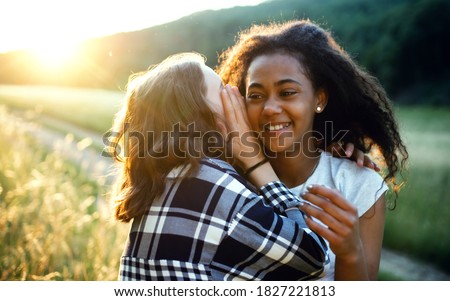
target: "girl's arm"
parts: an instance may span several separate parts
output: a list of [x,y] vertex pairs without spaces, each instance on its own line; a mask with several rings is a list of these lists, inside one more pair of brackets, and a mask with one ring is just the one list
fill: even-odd
[[[319,277],[328,261],[326,245],[322,238],[308,228],[302,216],[297,221],[280,215],[291,208],[298,210],[295,206],[300,203],[300,199],[291,193],[289,189],[280,182],[271,182],[261,187],[261,196],[244,189],[240,194],[246,196],[245,203],[233,219],[226,236],[222,239],[215,255],[213,265],[221,266],[224,274],[222,276],[224,280],[311,280]],[[223,192],[229,196],[230,192]]]
[[383,194],[371,208],[362,216],[359,219],[360,234],[366,256],[369,278],[371,280],[377,280],[381,255],[382,244],[383,238],[385,219],[386,202],[385,201],[385,194]]

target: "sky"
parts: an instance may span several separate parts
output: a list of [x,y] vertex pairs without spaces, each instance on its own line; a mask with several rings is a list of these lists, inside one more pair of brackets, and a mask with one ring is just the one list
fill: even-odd
[[257,5],[265,0],[129,0],[0,0],[0,53],[20,49],[30,49],[51,55],[56,52],[63,53],[65,49],[72,47],[83,40],[117,33],[137,30],[172,21],[195,12],[210,9],[219,9],[236,6]]

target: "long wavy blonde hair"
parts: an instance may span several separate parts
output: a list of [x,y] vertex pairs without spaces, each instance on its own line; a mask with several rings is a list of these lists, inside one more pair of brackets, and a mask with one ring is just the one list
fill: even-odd
[[142,215],[156,197],[164,191],[166,176],[176,166],[189,166],[186,175],[191,174],[199,165],[201,158],[209,155],[201,138],[205,132],[218,131],[216,120],[216,116],[207,104],[206,95],[207,91],[202,66],[205,61],[201,55],[194,53],[184,53],[170,56],[158,65],[145,72],[132,75],[127,86],[127,90],[124,105],[115,117],[112,130],[114,134],[112,142],[116,146],[114,154],[115,159],[122,163],[119,173],[113,197],[115,204],[115,216],[117,220],[128,222],[135,217]]

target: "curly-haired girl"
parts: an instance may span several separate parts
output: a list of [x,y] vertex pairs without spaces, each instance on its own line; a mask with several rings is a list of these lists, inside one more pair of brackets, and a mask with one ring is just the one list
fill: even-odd
[[[336,42],[328,31],[307,20],[253,26],[240,33],[237,43],[222,55],[217,71],[225,82],[237,86],[241,94],[245,95],[248,122],[252,129],[257,132],[273,167],[282,182],[308,202],[300,208],[313,218],[306,220],[311,229],[326,239],[333,254],[331,265],[326,272],[324,279],[334,280],[361,280],[376,279],[379,267],[385,219],[385,193],[388,189],[387,182],[392,183],[396,192],[395,176],[403,168],[408,155],[405,145],[402,141],[389,99],[377,79],[362,70]],[[332,143],[337,141],[353,143],[357,148],[368,152],[377,150],[385,167],[384,179],[374,171],[366,168],[358,168],[354,162],[330,156],[324,151]],[[238,115],[239,106],[234,106]]]

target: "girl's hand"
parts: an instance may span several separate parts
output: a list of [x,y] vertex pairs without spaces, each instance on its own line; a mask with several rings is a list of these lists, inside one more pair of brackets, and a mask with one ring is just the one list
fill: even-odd
[[327,151],[331,152],[335,157],[347,158],[351,160],[356,162],[358,166],[363,167],[367,167],[374,170],[378,172],[381,170],[370,158],[359,149],[355,148],[354,143],[349,143],[345,144],[345,149],[341,143],[333,143],[328,147]]
[[227,142],[232,144],[231,145],[233,156],[239,166],[245,170],[264,159],[265,158],[258,138],[255,132],[251,130],[250,124],[247,117],[247,113],[244,100],[237,87],[233,87],[227,85],[222,89],[221,94],[222,103],[224,110],[224,115],[228,131],[227,136]]
[[363,259],[363,250],[362,243],[360,238],[359,219],[356,208],[341,195],[337,190],[328,188],[324,186],[314,185],[310,185],[307,192],[302,194],[302,198],[312,204],[305,203],[301,206],[301,210],[309,217],[313,217],[321,221],[325,225],[322,225],[310,218],[306,219],[307,225],[315,232],[320,235],[329,242],[331,250],[335,253],[337,258],[352,261]]

